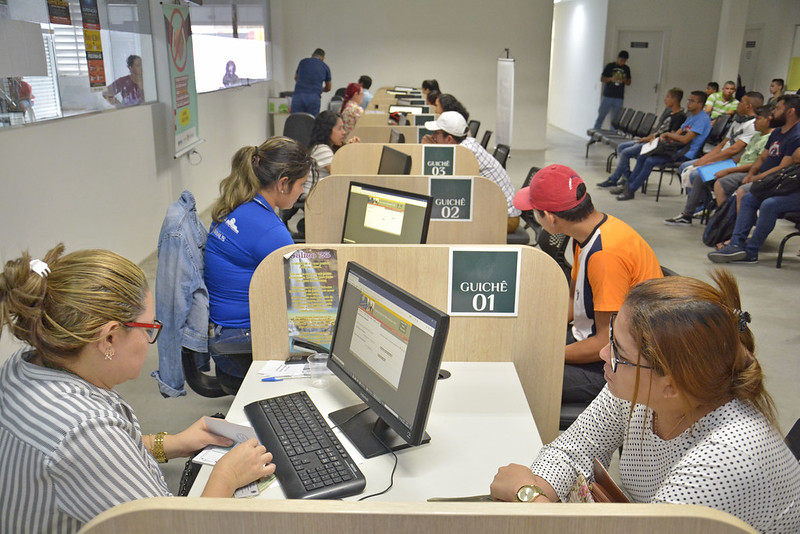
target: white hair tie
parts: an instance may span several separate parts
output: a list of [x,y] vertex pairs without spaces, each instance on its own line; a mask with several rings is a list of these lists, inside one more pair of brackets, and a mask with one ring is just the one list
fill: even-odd
[[48,264],[38,259],[30,260],[30,267],[32,271],[39,275],[43,278],[45,278],[49,275],[51,271]]

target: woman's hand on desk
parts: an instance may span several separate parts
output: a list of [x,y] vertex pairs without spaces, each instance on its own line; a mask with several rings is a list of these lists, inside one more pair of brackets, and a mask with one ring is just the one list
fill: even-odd
[[172,436],[169,435],[165,436],[164,445],[165,454],[168,459],[189,456],[209,445],[228,447],[234,443],[231,439],[212,433],[207,428],[203,418],[201,418],[184,431]]
[[558,500],[557,496],[551,486],[543,479],[533,474],[529,467],[518,464],[510,464],[507,466],[499,468],[498,472],[495,476],[490,488],[491,495],[494,500],[510,502],[516,501],[517,492],[522,486],[529,485],[536,485],[540,487],[545,491],[544,495],[536,498],[533,502],[539,503],[544,502],[554,502]]
[[357,136],[353,136],[353,137],[347,140],[346,143],[347,144],[356,143],[360,143],[361,141],[359,137]]
[[207,497],[231,497],[236,489],[261,478],[271,475],[275,470],[275,465],[271,464],[272,456],[256,439],[251,439],[236,446],[227,453],[217,462],[210,475],[202,496]]

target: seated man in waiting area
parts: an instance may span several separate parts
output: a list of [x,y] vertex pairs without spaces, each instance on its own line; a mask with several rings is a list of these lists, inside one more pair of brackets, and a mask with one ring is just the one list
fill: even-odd
[[[688,144],[689,148],[684,155],[683,160],[692,159],[699,152],[711,130],[711,124],[708,115],[704,113],[702,107],[706,99],[706,94],[702,91],[693,91],[688,100],[687,105],[688,117],[679,130],[661,135],[659,139],[659,146],[663,144],[676,144],[675,148],[682,147]],[[611,193],[617,195],[617,200],[623,201],[633,199],[636,191],[644,184],[653,168],[673,160],[674,155],[663,155],[658,153],[658,146],[655,151],[639,155],[635,167],[628,183],[621,187],[611,189]]]
[[562,395],[562,403],[591,402],[605,385],[600,351],[607,342],[610,316],[619,310],[629,290],[635,285],[645,280],[662,277],[661,268],[654,252],[639,234],[624,222],[610,215],[596,211],[582,179],[572,168],[561,165],[551,165],[537,172],[532,179],[529,187],[521,189],[514,198],[514,205],[521,210],[537,209],[537,218],[544,229],[551,234],[566,234],[576,242],[570,287],[569,320],[573,325],[568,334]]

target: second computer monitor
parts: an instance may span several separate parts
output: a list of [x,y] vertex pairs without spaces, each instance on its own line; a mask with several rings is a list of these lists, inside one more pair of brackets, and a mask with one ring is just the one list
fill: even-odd
[[412,162],[412,157],[404,152],[385,146],[383,146],[377,174],[382,175],[406,175],[410,174]]
[[397,190],[351,181],[345,215],[342,243],[394,244],[422,244],[426,242],[433,201],[430,196]]

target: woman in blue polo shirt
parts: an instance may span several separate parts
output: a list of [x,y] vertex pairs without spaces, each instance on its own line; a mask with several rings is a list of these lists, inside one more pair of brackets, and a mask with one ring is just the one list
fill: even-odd
[[212,223],[205,250],[205,280],[209,294],[210,316],[214,329],[209,339],[209,349],[217,368],[232,376],[243,377],[246,371],[235,359],[220,357],[220,355],[243,353],[242,347],[250,347],[250,324],[249,285],[256,267],[274,250],[293,243],[291,235],[275,209],[290,209],[303,191],[305,182],[310,172],[316,172],[316,167],[305,148],[295,141],[284,137],[272,137],[260,146],[250,146],[239,149],[233,157],[231,174],[220,183],[220,196],[212,208]]

